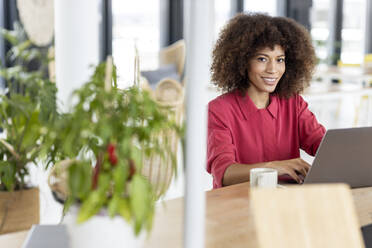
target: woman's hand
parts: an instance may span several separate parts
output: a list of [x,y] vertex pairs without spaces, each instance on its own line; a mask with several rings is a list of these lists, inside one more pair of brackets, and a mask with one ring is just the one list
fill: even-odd
[[309,164],[300,158],[285,160],[279,161],[275,161],[252,164],[233,164],[229,166],[226,170],[224,174],[223,181],[223,186],[226,186],[244,182],[249,181],[250,175],[250,170],[256,168],[272,168],[277,170],[279,176],[284,175],[288,175],[296,181],[296,182],[301,183],[302,179],[306,175],[310,168]]
[[[265,167],[270,168],[276,169],[278,171],[278,175],[284,175],[286,174],[293,178],[297,183],[302,183],[303,178],[304,177],[306,176],[310,168],[310,164],[307,163],[307,162],[300,158],[296,158],[296,159],[285,160],[279,161],[273,161],[268,163]],[[304,176],[302,178],[300,175]]]

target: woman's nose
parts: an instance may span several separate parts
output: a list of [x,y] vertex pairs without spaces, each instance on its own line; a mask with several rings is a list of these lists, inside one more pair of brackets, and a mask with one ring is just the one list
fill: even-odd
[[277,72],[278,68],[277,70],[277,65],[275,61],[270,61],[267,63],[266,70],[266,71],[270,73],[274,73]]

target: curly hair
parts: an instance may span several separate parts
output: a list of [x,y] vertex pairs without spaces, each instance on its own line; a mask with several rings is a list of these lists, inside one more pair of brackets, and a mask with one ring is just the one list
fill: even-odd
[[257,52],[257,51],[267,47],[274,49],[274,45],[280,45],[285,52],[285,60],[286,70],[273,93],[281,97],[287,98],[299,93],[308,86],[312,76],[316,62],[315,52],[311,42],[311,38],[308,32],[304,27],[293,20],[285,17],[273,17],[259,13],[246,13],[239,14],[229,21],[227,25],[222,30],[214,48],[212,57],[213,59],[211,67],[211,78],[214,84],[224,92],[229,92],[239,90],[243,94],[250,85],[248,75],[249,61]]

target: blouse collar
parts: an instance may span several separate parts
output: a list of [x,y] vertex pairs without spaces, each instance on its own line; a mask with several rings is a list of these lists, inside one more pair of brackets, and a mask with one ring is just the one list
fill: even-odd
[[[245,119],[248,120],[251,115],[259,111],[260,111],[253,102],[250,97],[246,94],[242,96],[239,91],[235,91],[234,94],[236,99],[243,114]],[[269,105],[266,109],[262,109],[262,110],[266,110],[271,114],[273,118],[277,119],[278,111],[278,100],[276,95],[270,94],[270,101]]]

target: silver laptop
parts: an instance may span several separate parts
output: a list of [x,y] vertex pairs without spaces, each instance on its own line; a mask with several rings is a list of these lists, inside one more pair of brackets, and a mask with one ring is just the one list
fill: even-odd
[[340,182],[349,184],[352,188],[372,186],[372,127],[363,127],[361,128],[338,129],[328,130],[326,133],[319,147],[311,168],[304,181],[305,184],[312,183],[333,183]]

